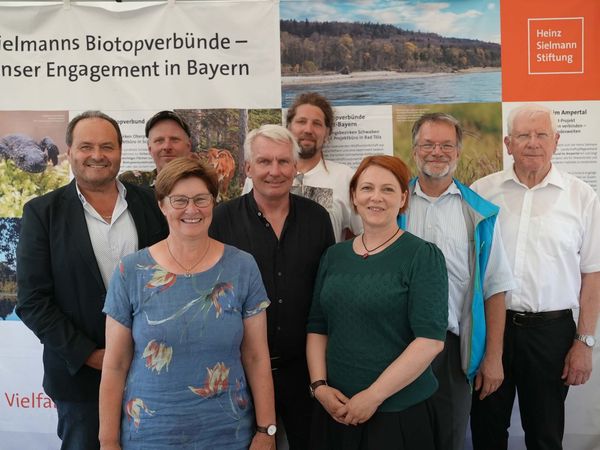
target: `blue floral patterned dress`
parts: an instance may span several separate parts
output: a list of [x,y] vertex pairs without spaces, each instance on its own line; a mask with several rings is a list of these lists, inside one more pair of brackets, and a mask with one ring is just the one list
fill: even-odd
[[251,255],[226,244],[223,256],[215,266],[204,272],[189,276],[172,274],[154,261],[148,249],[144,249],[124,258],[112,278],[104,309],[105,313],[133,331],[134,352],[124,392],[121,432],[122,450],[145,449],[248,449],[254,430],[254,410],[241,361],[240,347],[243,336],[243,320],[263,311],[269,304],[257,265]]

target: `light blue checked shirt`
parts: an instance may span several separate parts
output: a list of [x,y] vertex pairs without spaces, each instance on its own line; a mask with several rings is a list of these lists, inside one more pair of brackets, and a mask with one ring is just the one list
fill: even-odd
[[[449,303],[448,330],[457,335],[459,334],[459,320],[469,289],[470,280],[469,247],[469,240],[466,223],[462,207],[462,196],[456,185],[452,183],[445,192],[438,197],[430,197],[425,194],[417,181],[409,203],[409,209],[406,214],[407,220],[407,231],[437,245],[444,254],[448,271],[449,289]],[[513,287],[513,280],[508,262],[501,242],[498,222],[495,228],[490,256],[484,280],[484,298],[486,299],[499,292],[503,292]]]

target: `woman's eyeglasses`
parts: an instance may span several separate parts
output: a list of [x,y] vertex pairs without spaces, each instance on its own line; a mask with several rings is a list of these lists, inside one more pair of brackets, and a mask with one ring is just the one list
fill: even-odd
[[191,200],[195,206],[201,208],[209,206],[212,202],[213,198],[211,194],[200,194],[193,197],[188,197],[184,195],[176,195],[166,196],[169,200],[172,207],[176,209],[183,209],[187,207]]

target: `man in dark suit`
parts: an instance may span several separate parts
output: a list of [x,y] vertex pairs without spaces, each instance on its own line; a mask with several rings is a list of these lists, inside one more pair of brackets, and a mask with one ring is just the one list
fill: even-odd
[[122,137],[117,121],[98,111],[86,111],[69,122],[66,135],[67,154],[75,179],[68,185],[30,201],[24,207],[17,257],[18,304],[16,310],[20,318],[36,335],[43,345],[44,378],[42,386],[58,407],[58,435],[62,442],[61,449],[98,450],[98,394],[105,343],[105,318],[102,312],[108,281],[114,268],[121,257],[165,238],[168,230],[152,191],[116,181],[120,165]]

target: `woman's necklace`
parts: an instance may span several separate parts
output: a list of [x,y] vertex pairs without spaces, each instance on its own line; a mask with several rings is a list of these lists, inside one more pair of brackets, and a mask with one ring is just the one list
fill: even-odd
[[188,268],[187,268],[176,259],[171,250],[169,244],[168,240],[166,240],[168,251],[173,260],[185,271],[185,277],[191,277],[192,273],[191,271],[202,261],[208,252],[208,251],[210,247],[210,240],[209,238],[208,243],[206,249],[203,254],[201,258],[198,261]]
[[390,241],[397,235],[400,230],[400,228],[398,228],[391,237],[386,240],[381,244],[374,248],[370,250],[367,248],[364,239],[364,232],[361,236],[361,240],[362,244],[366,251],[362,256],[363,259],[367,259],[370,255],[371,253],[380,248],[386,244]]

